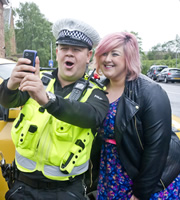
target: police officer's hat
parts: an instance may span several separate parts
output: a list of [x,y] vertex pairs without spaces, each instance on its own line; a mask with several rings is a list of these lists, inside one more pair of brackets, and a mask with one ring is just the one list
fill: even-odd
[[97,46],[100,40],[100,37],[96,30],[89,25],[81,21],[75,19],[71,19],[67,18],[68,19],[62,19],[54,23],[52,30],[53,30],[53,34],[56,39],[56,44],[62,44],[76,46],[85,47],[91,49]]

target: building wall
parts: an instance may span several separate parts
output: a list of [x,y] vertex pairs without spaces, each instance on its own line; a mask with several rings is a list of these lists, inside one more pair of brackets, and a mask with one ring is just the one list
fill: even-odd
[[4,26],[3,11],[3,5],[1,1],[0,2],[0,58],[5,58],[5,51],[4,46],[5,48],[4,32]]
[[[6,55],[7,57],[8,55],[8,57],[13,55],[16,54],[16,45],[15,38],[14,21],[12,12],[12,8],[11,7],[5,8],[4,9],[3,13],[4,17],[4,27],[6,27],[5,32],[5,37],[7,33],[8,35],[6,36],[10,39],[5,39]],[[8,28],[9,30],[6,29]],[[9,32],[6,32],[7,31]]]
[[11,40],[11,52],[12,54],[16,54],[16,45],[15,34],[14,25],[14,21],[12,11],[11,13],[11,22],[10,26],[13,31],[12,37]]

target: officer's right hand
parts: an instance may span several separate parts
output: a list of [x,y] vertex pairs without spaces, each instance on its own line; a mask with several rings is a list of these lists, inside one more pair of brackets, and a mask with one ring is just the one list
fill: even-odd
[[32,73],[36,71],[36,68],[32,66],[28,65],[31,61],[28,59],[24,58],[20,58],[17,63],[12,72],[7,84],[8,89],[12,90],[16,90],[19,86],[22,80],[27,74]]
[[23,92],[28,92],[31,97],[41,105],[45,105],[48,101],[48,98],[46,94],[46,91],[40,77],[39,68],[40,70],[40,63],[39,58],[37,55],[35,62],[35,66],[36,70],[35,73],[28,73],[23,79],[20,84],[19,89],[20,90]]

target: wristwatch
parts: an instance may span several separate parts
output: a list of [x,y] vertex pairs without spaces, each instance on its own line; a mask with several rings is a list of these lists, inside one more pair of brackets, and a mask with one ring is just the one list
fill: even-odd
[[46,94],[49,100],[47,104],[46,104],[41,107],[45,108],[49,107],[52,103],[54,103],[56,99],[56,95],[50,92],[51,91],[46,91]]

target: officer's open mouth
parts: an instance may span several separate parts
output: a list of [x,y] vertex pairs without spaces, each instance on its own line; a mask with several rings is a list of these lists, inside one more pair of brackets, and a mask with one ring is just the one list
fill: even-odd
[[67,61],[66,64],[68,66],[72,66],[74,63]]

